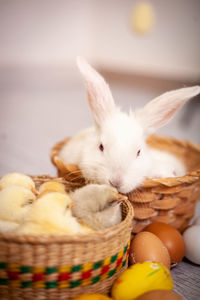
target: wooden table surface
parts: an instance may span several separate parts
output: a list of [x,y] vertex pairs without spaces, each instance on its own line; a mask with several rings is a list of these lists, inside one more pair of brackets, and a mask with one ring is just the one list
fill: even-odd
[[[50,162],[49,155],[51,147],[57,142],[73,134],[80,129],[90,125],[92,121],[85,99],[85,93],[84,88],[80,79],[78,84],[74,82],[64,85],[51,86],[51,81],[47,79],[40,84],[40,82],[30,81],[24,85],[24,73],[23,80],[19,77],[15,81],[10,83],[11,78],[6,78],[7,74],[1,72],[0,77],[0,176],[15,171],[27,174],[45,174],[56,175],[56,171]],[[185,260],[171,271],[174,281],[174,290],[181,294],[188,300],[195,300],[200,299],[200,267]],[[172,123],[162,132],[171,135],[171,133],[178,138],[184,138],[198,142],[200,137],[199,132],[200,125],[199,120],[199,111],[194,113],[192,120],[188,121],[185,127],[182,122],[185,111],[182,111]],[[127,98],[122,105],[126,108],[131,104],[131,97],[126,94]],[[114,94],[120,92],[118,87],[113,84]],[[137,104],[144,104],[145,95],[143,95]],[[200,215],[200,206],[198,205],[196,215]],[[57,78],[58,82],[64,82],[63,75],[61,80]],[[38,76],[37,72],[34,78]],[[54,80],[56,75],[54,73]]]
[[174,283],[174,290],[184,297],[188,300],[196,300],[200,299],[200,266],[193,264],[186,259],[184,259],[180,264],[173,269],[171,271],[173,277]]

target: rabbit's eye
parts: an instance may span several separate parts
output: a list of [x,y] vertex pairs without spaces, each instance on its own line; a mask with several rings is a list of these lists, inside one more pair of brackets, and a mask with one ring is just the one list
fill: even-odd
[[140,154],[141,152],[141,150],[138,150],[137,154],[137,158]]
[[100,152],[101,150],[103,152],[104,151],[104,147],[102,143],[99,145]]

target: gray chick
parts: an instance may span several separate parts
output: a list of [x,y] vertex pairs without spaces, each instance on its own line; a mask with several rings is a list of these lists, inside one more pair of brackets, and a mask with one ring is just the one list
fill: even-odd
[[120,223],[122,219],[122,215],[121,211],[120,202],[128,198],[125,196],[119,195],[118,191],[113,187],[107,185],[91,184],[90,184],[78,189],[70,195],[74,204],[72,210],[73,215],[79,219],[81,223],[82,222],[87,225],[91,228],[95,230],[102,230],[110,227]]

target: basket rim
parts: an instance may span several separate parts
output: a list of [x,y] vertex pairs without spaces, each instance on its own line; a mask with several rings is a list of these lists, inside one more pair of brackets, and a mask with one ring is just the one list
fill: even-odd
[[[156,178],[146,178],[144,182],[142,183],[141,188],[150,188],[155,187],[159,185],[170,187],[176,186],[182,184],[191,184],[196,182],[196,181],[200,180],[200,169],[196,169],[198,170],[187,172],[184,176],[174,177],[160,178],[162,177]],[[84,179],[80,170],[76,165],[64,163],[58,154],[61,149],[71,138],[72,137],[68,137],[63,140],[55,144],[52,149],[50,153],[50,158],[55,167],[59,169],[60,168],[64,168],[68,170],[69,172],[74,171],[79,172],[75,174],[77,174],[83,178],[83,181],[87,181]],[[157,139],[164,141],[170,141],[180,146],[187,148],[191,148],[200,153],[200,145],[197,144],[186,140],[182,140],[170,137],[166,137],[157,135],[153,135],[148,138],[154,137],[152,138]],[[77,183],[70,182],[71,185],[77,185]]]
[[[61,234],[48,234],[50,235],[44,234],[39,235],[27,234],[23,234],[0,232],[0,240],[8,242],[13,242],[21,244],[21,243],[40,244],[53,244],[76,243],[97,242],[95,241],[101,242],[111,238],[116,235],[120,232],[127,227],[127,224],[131,224],[134,214],[133,208],[129,200],[123,200],[122,205],[126,205],[128,212],[124,220],[118,224],[114,226],[108,228],[104,230],[97,231],[87,234],[77,234],[73,235]],[[131,229],[130,232],[131,235]]]

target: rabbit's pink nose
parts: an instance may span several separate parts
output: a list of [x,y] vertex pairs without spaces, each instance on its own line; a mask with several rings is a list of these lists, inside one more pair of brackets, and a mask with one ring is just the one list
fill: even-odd
[[117,178],[109,180],[109,184],[117,189],[119,189],[120,188],[122,184],[121,179]]

